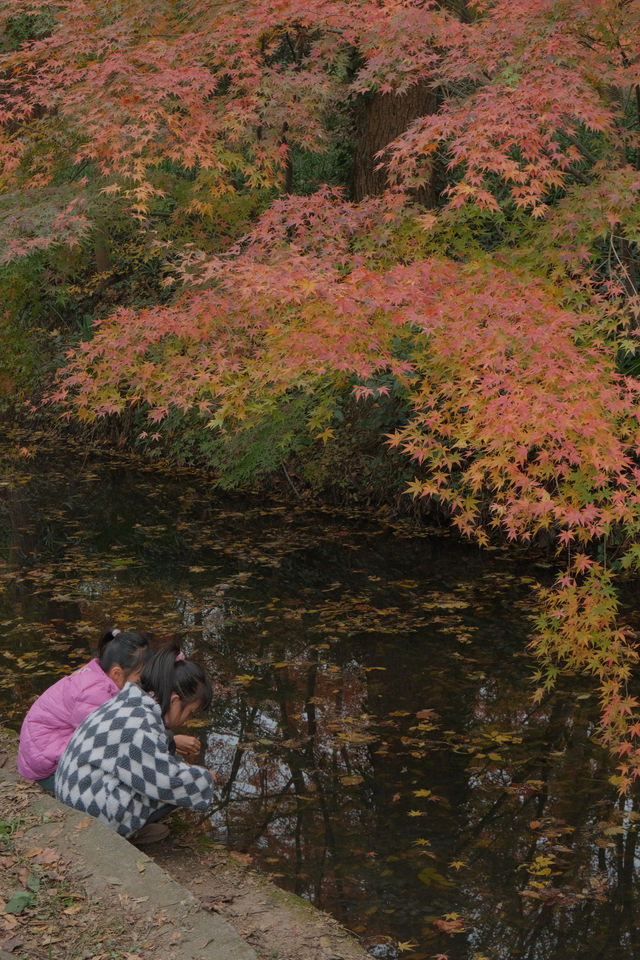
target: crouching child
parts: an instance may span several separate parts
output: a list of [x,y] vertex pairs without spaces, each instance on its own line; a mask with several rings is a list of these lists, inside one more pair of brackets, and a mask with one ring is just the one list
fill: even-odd
[[125,837],[143,840],[145,830],[150,831],[149,841],[168,835],[168,828],[154,822],[177,806],[203,811],[213,802],[215,773],[201,766],[188,764],[176,756],[169,731],[180,726],[198,711],[209,706],[212,695],[211,686],[200,665],[184,658],[177,645],[169,645],[156,653],[143,668],[138,683],[129,682],[111,699],[95,710],[77,727],[60,759],[55,776],[55,794],[57,799],[74,808],[96,817]]

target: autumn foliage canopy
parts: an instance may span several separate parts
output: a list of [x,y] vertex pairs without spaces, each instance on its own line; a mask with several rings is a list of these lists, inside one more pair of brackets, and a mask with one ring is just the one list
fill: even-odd
[[[141,250],[163,262],[162,296],[106,311],[68,355],[48,398],[83,421],[138,410],[147,418],[141,438],[159,437],[171,417],[197,418],[202,430],[228,436],[274,417],[303,396],[307,433],[316,443],[330,445],[342,427],[337,412],[345,392],[366,402],[396,401],[403,413],[379,439],[413,461],[412,496],[437,500],[463,534],[526,541],[542,537],[556,544],[564,567],[556,588],[544,595],[536,647],[541,659],[541,690],[563,668],[586,670],[598,678],[605,736],[621,756],[620,786],[640,771],[640,719],[627,683],[637,657],[632,638],[618,626],[615,577],[640,562],[640,366],[636,358],[640,267],[640,0],[480,0],[476,3],[396,0],[247,0],[243,2],[58,0],[0,0],[0,17],[9,38],[0,57],[0,256],[5,264],[55,249],[91,249],[115,221],[128,224]],[[362,110],[388,112],[418,90],[427,104],[369,160],[384,173],[385,190],[355,201],[348,182],[302,183],[302,166],[356,136]]]

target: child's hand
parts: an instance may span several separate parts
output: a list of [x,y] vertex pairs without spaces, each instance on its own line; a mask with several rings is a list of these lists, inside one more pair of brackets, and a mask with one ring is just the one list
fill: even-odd
[[201,744],[198,738],[186,735],[176,734],[174,738],[177,753],[184,758],[187,762],[192,763],[196,760],[201,748]]

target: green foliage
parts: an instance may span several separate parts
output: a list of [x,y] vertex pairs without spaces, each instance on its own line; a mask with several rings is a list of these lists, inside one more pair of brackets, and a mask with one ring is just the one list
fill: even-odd
[[354,397],[351,383],[327,380],[312,394],[291,391],[278,400],[261,404],[245,419],[236,421],[222,429],[204,429],[202,417],[194,411],[186,414],[172,408],[151,437],[148,432],[144,408],[131,413],[126,434],[138,437],[137,444],[152,458],[168,458],[180,463],[207,469],[215,478],[216,487],[227,490],[250,489],[276,480],[299,492],[309,491],[342,502],[383,502],[400,496],[411,475],[410,465],[387,445],[384,438],[406,417],[404,392],[396,382],[391,397],[358,401]]
[[22,399],[31,398],[36,391],[39,378],[45,363],[45,355],[41,338],[25,331],[15,324],[9,323],[5,317],[0,317],[0,409],[4,409]]
[[292,192],[299,194],[310,194],[316,191],[321,184],[327,184],[346,187],[350,181],[352,161],[352,148],[347,138],[332,143],[328,150],[322,152],[304,151],[294,145],[291,150],[292,178]]
[[339,502],[375,504],[399,501],[413,472],[405,460],[389,447],[384,438],[395,429],[398,423],[407,414],[403,402],[385,397],[356,401],[350,393],[343,398],[325,432],[326,440],[319,438],[306,458],[296,464],[297,473],[312,490]]
[[20,818],[13,818],[9,820],[5,819],[0,819],[0,837],[4,837],[11,836],[17,829],[20,824]]
[[168,450],[169,455],[182,463],[204,466],[215,474],[217,485],[223,489],[247,488],[281,470],[291,457],[304,457],[310,445],[310,438],[305,426],[311,404],[308,396],[288,396],[280,402],[275,402],[246,423],[239,422],[231,429],[220,431],[203,429],[202,419],[194,414],[186,416],[173,409],[159,429],[157,441],[143,438],[144,448],[153,455],[155,448],[161,456]]
[[26,13],[10,18],[5,26],[4,31],[0,33],[0,53],[18,50],[24,43],[47,36],[55,24],[55,15],[53,9],[47,9],[36,14]]

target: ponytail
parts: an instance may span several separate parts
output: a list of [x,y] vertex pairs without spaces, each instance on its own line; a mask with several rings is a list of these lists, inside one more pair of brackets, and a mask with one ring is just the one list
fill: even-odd
[[111,628],[101,638],[98,645],[98,658],[101,669],[106,673],[114,666],[121,666],[126,676],[139,668],[150,652],[148,642],[142,635],[135,631],[121,631],[116,628]]
[[145,665],[142,671],[139,683],[144,691],[153,695],[160,707],[163,717],[168,713],[171,703],[171,697],[175,692],[184,704],[200,700],[205,710],[212,700],[212,689],[209,681],[200,665],[191,660],[186,660],[177,643],[171,643],[158,650]]

